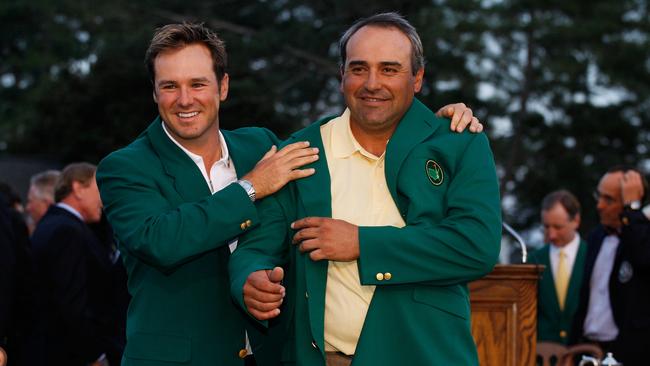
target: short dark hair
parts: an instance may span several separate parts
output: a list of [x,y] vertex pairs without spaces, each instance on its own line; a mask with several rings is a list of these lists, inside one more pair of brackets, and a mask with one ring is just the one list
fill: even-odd
[[570,220],[575,219],[577,215],[579,215],[581,211],[581,206],[577,198],[570,192],[567,190],[563,189],[561,190],[553,191],[545,196],[542,201],[542,211],[547,211],[553,208],[556,204],[560,204],[566,211],[568,215]]
[[345,66],[346,58],[347,54],[346,49],[348,41],[357,31],[366,26],[373,26],[387,28],[395,28],[399,30],[407,36],[411,44],[411,65],[413,75],[425,66],[425,59],[423,53],[423,47],[419,36],[415,28],[401,15],[395,12],[387,12],[378,14],[358,20],[349,28],[345,32],[341,37],[339,41],[340,63],[341,71]]
[[643,189],[643,195],[641,199],[641,203],[647,203],[648,195],[648,182],[646,178],[643,173],[642,173],[637,169],[629,165],[616,165],[606,170],[606,174],[621,172],[621,173],[625,173],[628,171],[632,171],[636,172],[640,175]]
[[54,197],[56,202],[60,202],[71,194],[74,182],[79,182],[84,186],[88,186],[94,178],[96,171],[96,166],[89,163],[82,162],[80,163],[73,163],[66,166],[62,171],[59,179],[56,184]]
[[212,56],[213,68],[218,82],[220,83],[226,73],[227,61],[227,55],[225,47],[225,42],[219,38],[217,34],[208,28],[202,23],[196,23],[182,22],[184,23],[169,24],[156,29],[156,30],[145,55],[145,62],[152,85],[155,80],[155,74],[154,61],[159,54],[165,51],[172,50],[176,50],[192,44],[203,44],[208,48]]

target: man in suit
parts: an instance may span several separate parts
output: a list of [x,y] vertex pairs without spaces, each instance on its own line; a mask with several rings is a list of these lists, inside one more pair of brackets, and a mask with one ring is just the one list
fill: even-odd
[[282,357],[285,362],[301,365],[478,365],[476,348],[470,332],[470,310],[467,282],[481,277],[492,270],[498,256],[501,224],[498,185],[491,151],[484,134],[451,134],[444,121],[413,97],[422,87],[424,71],[422,45],[415,29],[397,13],[385,13],[357,21],[340,40],[342,89],[347,107],[341,116],[326,118],[294,134],[289,141],[306,140],[321,151],[321,159],[309,165],[317,170],[313,176],[294,182],[261,203],[262,220],[261,229],[246,233],[230,261],[233,299],[263,324],[283,313],[286,321],[275,327],[286,327],[289,333]]
[[[254,353],[260,363],[273,359],[278,347],[248,347],[244,330],[244,319],[230,298],[227,263],[238,236],[259,226],[256,201],[276,191],[289,181],[314,174],[314,169],[297,169],[317,159],[317,150],[303,142],[293,143],[278,151],[272,145],[279,142],[267,129],[247,128],[231,131],[221,129],[218,112],[220,103],[226,101],[230,77],[226,72],[226,52],[222,41],[209,29],[197,24],[170,24],[156,31],[146,55],[146,62],[154,89],[153,94],[160,115],[139,138],[125,148],[111,154],[100,163],[97,177],[107,216],[117,236],[129,277],[129,291],[132,296],[127,319],[127,343],[123,360],[125,365],[154,365],[172,362],[187,365],[242,365],[241,357],[251,364],[250,351]],[[483,128],[463,105],[444,106],[440,113],[452,118],[452,128],[461,130],[472,121],[471,131]],[[275,338],[279,345],[284,340]]]
[[619,166],[610,169],[601,179],[595,194],[601,224],[591,232],[588,238],[588,247],[580,303],[574,326],[579,341],[599,344],[606,351],[612,351],[618,361],[631,366],[647,364],[647,351],[650,347],[650,262],[650,222],[641,209],[647,198],[648,183],[637,170]]
[[32,244],[36,273],[38,325],[36,331],[43,348],[41,352],[33,351],[43,358],[39,364],[58,365],[105,365],[114,354],[120,354],[123,345],[116,342],[115,330],[119,329],[113,318],[109,316],[113,283],[111,251],[100,243],[87,224],[100,221],[102,205],[95,179],[96,166],[86,163],[75,163],[64,167],[55,189],[55,205],[50,207],[37,226],[32,236]]
[[565,190],[550,192],[543,200],[541,214],[546,245],[531,254],[530,262],[546,265],[538,287],[538,328],[537,337],[539,341],[549,341],[566,344],[572,339],[570,332],[578,304],[587,247],[577,231],[580,224],[580,204],[573,194]]

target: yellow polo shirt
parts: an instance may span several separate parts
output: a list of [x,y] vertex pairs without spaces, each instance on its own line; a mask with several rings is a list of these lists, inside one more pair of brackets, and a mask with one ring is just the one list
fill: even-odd
[[[388,226],[403,227],[405,224],[387,188],[384,170],[385,153],[378,158],[364,149],[355,139],[350,128],[348,109],[342,115],[321,126],[320,130],[331,179],[332,217],[360,226]],[[376,286],[361,286],[356,261],[347,262],[329,261],[326,291],[324,335],[326,351],[339,351],[349,355],[354,354],[368,308]]]

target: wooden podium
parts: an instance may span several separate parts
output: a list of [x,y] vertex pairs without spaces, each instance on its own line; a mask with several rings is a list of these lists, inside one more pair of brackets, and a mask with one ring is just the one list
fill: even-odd
[[529,264],[519,264],[517,265],[497,265],[491,273],[481,279],[469,284],[472,315],[472,333],[477,346],[480,366],[535,366],[536,325],[537,315],[537,289],[538,281],[544,266]]

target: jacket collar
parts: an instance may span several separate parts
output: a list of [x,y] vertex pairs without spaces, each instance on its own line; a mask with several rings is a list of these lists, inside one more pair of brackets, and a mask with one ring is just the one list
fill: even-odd
[[187,201],[194,201],[206,196],[210,195],[210,190],[204,179],[202,174],[193,160],[178,147],[165,133],[162,127],[161,117],[157,117],[145,131],[145,136],[149,141],[153,149],[159,157],[165,172],[173,181],[177,192]]

